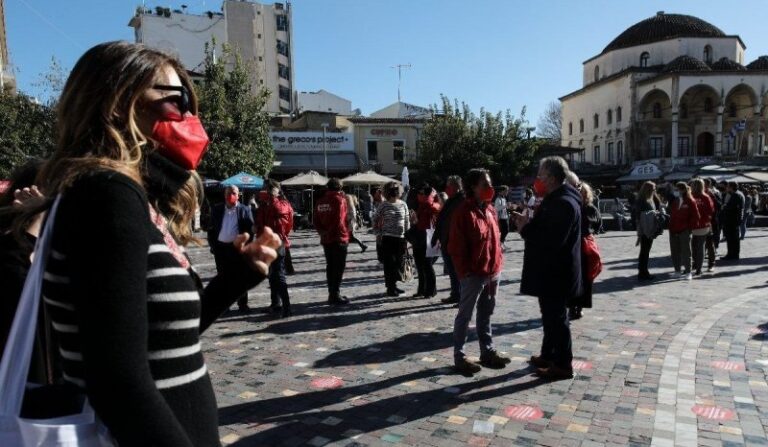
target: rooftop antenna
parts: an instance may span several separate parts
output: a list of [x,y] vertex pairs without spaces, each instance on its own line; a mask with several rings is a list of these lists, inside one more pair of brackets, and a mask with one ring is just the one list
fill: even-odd
[[401,87],[402,73],[402,69],[408,69],[412,68],[412,66],[409,62],[408,64],[398,64],[394,66],[390,67],[392,68],[396,68],[398,71],[398,102],[401,102]]

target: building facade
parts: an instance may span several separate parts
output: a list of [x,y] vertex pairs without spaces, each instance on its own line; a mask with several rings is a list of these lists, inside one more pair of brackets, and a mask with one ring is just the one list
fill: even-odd
[[744,158],[763,155],[766,151],[765,132],[768,125],[764,111],[768,103],[768,56],[761,56],[745,66],[745,45],[738,35],[728,35],[713,25],[695,17],[661,13],[633,25],[608,44],[602,52],[583,63],[583,88],[559,98],[562,105],[561,145],[582,150],[573,160],[581,164],[624,166],[640,161],[653,162],[667,171],[676,165],[708,163],[714,159]]
[[416,145],[426,120],[422,118],[389,118],[351,117],[347,119],[352,123],[354,138],[354,146],[361,165],[361,171],[373,170],[385,175],[399,175],[408,161],[416,157]]
[[352,105],[351,101],[334,94],[321,89],[316,92],[299,92],[297,95],[297,109],[298,113],[311,112],[316,112],[331,113],[343,116],[348,116],[352,115]]
[[4,0],[0,0],[0,91],[7,91],[14,92],[16,88],[15,76],[10,68],[9,53],[7,43],[4,9]]
[[159,8],[152,10],[140,8],[128,24],[135,29],[135,41],[176,54],[187,70],[194,73],[201,73],[205,64],[205,45],[213,39],[217,42],[216,54],[221,54],[221,45],[225,43],[239,52],[243,60],[250,68],[250,80],[253,91],[264,86],[272,93],[265,109],[270,113],[292,113],[296,108],[294,93],[294,68],[292,52],[292,14],[290,2],[266,5],[255,2],[224,0],[220,13],[209,12],[201,15],[189,14],[184,11]]

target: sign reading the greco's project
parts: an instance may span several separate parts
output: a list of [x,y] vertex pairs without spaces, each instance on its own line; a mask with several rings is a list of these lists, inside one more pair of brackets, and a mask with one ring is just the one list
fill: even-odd
[[[324,149],[322,132],[269,132],[274,151],[307,151],[322,152]],[[337,133],[327,132],[325,139],[326,146],[325,149],[329,151],[354,151],[354,139],[352,133]]]

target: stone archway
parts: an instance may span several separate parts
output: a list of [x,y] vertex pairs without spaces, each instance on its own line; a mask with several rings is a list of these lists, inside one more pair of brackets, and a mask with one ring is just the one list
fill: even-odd
[[714,156],[715,136],[710,132],[702,132],[697,136],[696,145],[696,153],[698,157]]

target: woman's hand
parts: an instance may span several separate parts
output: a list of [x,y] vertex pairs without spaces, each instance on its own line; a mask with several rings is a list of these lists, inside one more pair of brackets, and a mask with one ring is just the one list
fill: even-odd
[[279,236],[272,231],[269,227],[265,227],[261,235],[249,243],[247,242],[250,237],[249,233],[244,233],[237,236],[233,242],[234,246],[243,256],[250,268],[267,276],[270,264],[277,258],[277,254],[276,250],[280,247],[281,243]]
[[33,186],[21,189],[14,190],[14,199],[13,206],[21,206],[31,200],[36,199],[43,197],[43,195],[36,186]]

